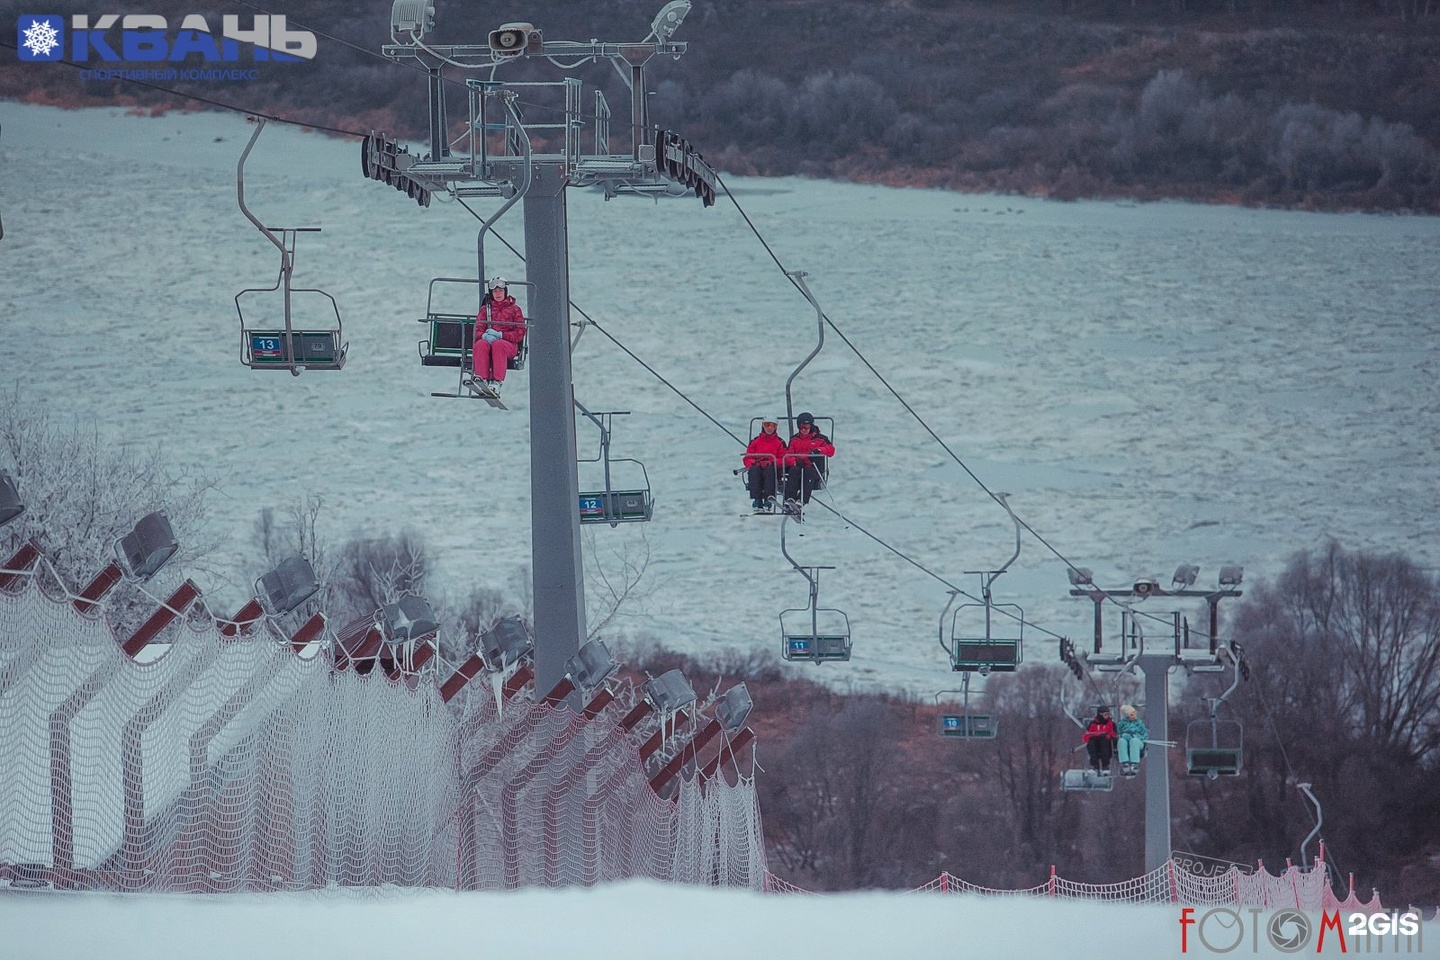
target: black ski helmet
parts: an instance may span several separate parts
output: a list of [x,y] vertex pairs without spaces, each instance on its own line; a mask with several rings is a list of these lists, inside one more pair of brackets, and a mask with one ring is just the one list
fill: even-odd
[[797,418],[797,424],[802,425],[809,425],[814,426],[814,418],[812,414],[808,412],[802,412]]

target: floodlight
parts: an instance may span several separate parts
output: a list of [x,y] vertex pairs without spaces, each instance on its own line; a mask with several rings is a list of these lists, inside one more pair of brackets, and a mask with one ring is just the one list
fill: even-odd
[[1221,567],[1219,574],[1219,581],[1220,585],[1233,587],[1239,585],[1243,579],[1243,565],[1228,564]]
[[575,687],[586,693],[596,688],[617,669],[617,665],[604,643],[599,638],[588,642],[579,648],[577,654],[566,661],[565,672]]
[[671,37],[683,22],[692,5],[691,0],[672,0],[661,9],[652,22],[651,35],[659,42],[664,43]]
[[137,522],[131,532],[120,539],[118,546],[120,554],[132,577],[142,580],[150,579],[178,552],[179,546],[167,517],[163,512],[157,511],[147,515]]
[[256,580],[256,596],[269,616],[281,616],[292,611],[318,592],[320,585],[311,564],[301,555],[294,555],[284,560],[275,568]]
[[25,509],[24,505],[20,498],[16,484],[9,474],[4,471],[0,471],[0,526],[3,526],[21,515]]
[[382,610],[383,624],[387,640],[393,643],[412,641],[437,631],[439,627],[433,607],[425,598],[408,593],[395,603],[384,606]]
[[1159,581],[1153,577],[1141,577],[1134,582],[1133,589],[1134,596],[1140,599],[1144,599],[1160,592]]
[[503,618],[481,637],[481,644],[485,660],[491,669],[496,670],[502,669],[518,661],[532,650],[533,644],[523,621],[517,616]]
[[1072,586],[1088,585],[1093,584],[1093,571],[1089,568],[1071,566],[1067,570],[1069,581]]
[[753,707],[753,701],[743,682],[729,689],[717,705],[715,713],[716,718],[727,731],[734,732],[742,727]]
[[671,713],[696,701],[696,694],[679,669],[672,669],[657,677],[649,678],[643,686],[644,696],[658,713]]
[[417,40],[434,28],[435,7],[427,0],[395,0],[392,5],[391,22],[392,36],[401,32],[408,32]]
[[1181,564],[1177,568],[1172,579],[1172,585],[1177,585],[1183,587],[1190,587],[1195,583],[1199,570],[1199,566],[1192,564]]

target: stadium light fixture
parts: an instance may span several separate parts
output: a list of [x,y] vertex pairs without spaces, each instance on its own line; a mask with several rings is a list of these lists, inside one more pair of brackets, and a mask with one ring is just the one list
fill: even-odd
[[661,9],[652,22],[651,32],[650,36],[660,43],[667,42],[683,22],[692,7],[691,0],[672,0]]
[[0,470],[0,528],[18,517],[24,512],[25,507],[19,495],[18,489],[14,481],[8,473]]
[[1172,578],[1172,585],[1187,588],[1193,586],[1196,581],[1200,569],[1198,565],[1181,563],[1177,568]]

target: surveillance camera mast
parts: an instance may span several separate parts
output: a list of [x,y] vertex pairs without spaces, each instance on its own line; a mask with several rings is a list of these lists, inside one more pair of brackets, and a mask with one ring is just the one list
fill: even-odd
[[[553,41],[529,21],[498,24],[482,45],[427,44],[436,9],[425,0],[394,0],[391,19],[393,43],[382,46],[382,55],[397,61],[417,60],[429,73],[428,153],[416,157],[381,133],[371,133],[361,148],[365,175],[391,184],[424,206],[436,191],[460,198],[502,198],[502,206],[482,224],[477,241],[478,277],[485,278],[484,234],[516,202],[523,201],[529,349],[532,539],[536,687],[547,691],[560,683],[586,632],[570,346],[566,187],[599,186],[608,198],[624,193],[661,197],[694,194],[708,207],[715,202],[716,174],[682,137],[650,125],[645,66],[658,55],[679,59],[688,45],[670,40],[691,7],[690,0],[673,0],[661,9],[640,42]],[[586,98],[581,80],[568,75],[554,81],[505,82],[496,78],[508,63],[523,59],[548,61],[563,74],[581,66],[608,60],[628,85],[631,103],[628,136],[612,147],[611,110],[601,90]],[[450,141],[446,72],[485,75],[465,77],[466,132]],[[518,107],[522,92],[527,110],[541,120],[524,120]],[[553,110],[536,102],[549,97]]]

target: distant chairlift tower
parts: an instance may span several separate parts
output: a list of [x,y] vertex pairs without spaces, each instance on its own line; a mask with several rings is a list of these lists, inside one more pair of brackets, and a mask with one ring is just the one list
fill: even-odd
[[[629,193],[660,197],[693,194],[712,206],[717,182],[714,172],[682,137],[650,126],[645,67],[657,55],[678,59],[688,45],[669,40],[690,8],[690,0],[668,2],[652,22],[650,34],[638,43],[549,41],[530,23],[506,23],[491,31],[486,44],[450,45],[425,43],[435,10],[427,0],[395,0],[392,9],[392,41],[381,52],[395,61],[418,60],[429,72],[429,151],[416,157],[382,134],[373,134],[364,141],[362,163],[366,176],[387,182],[425,206],[431,193],[444,191],[459,197],[510,197],[523,192],[526,274],[531,285],[529,338],[532,531],[536,689],[549,690],[565,678],[565,662],[575,655],[586,633],[570,344],[566,186],[600,186],[608,196]],[[507,64],[523,59],[550,62],[564,73],[586,63],[609,61],[629,86],[631,116],[621,153],[611,149],[610,108],[599,89],[587,100],[580,78],[508,83],[494,79]],[[457,73],[482,73],[485,79],[465,78],[468,126],[458,139],[450,141],[446,68]]]

